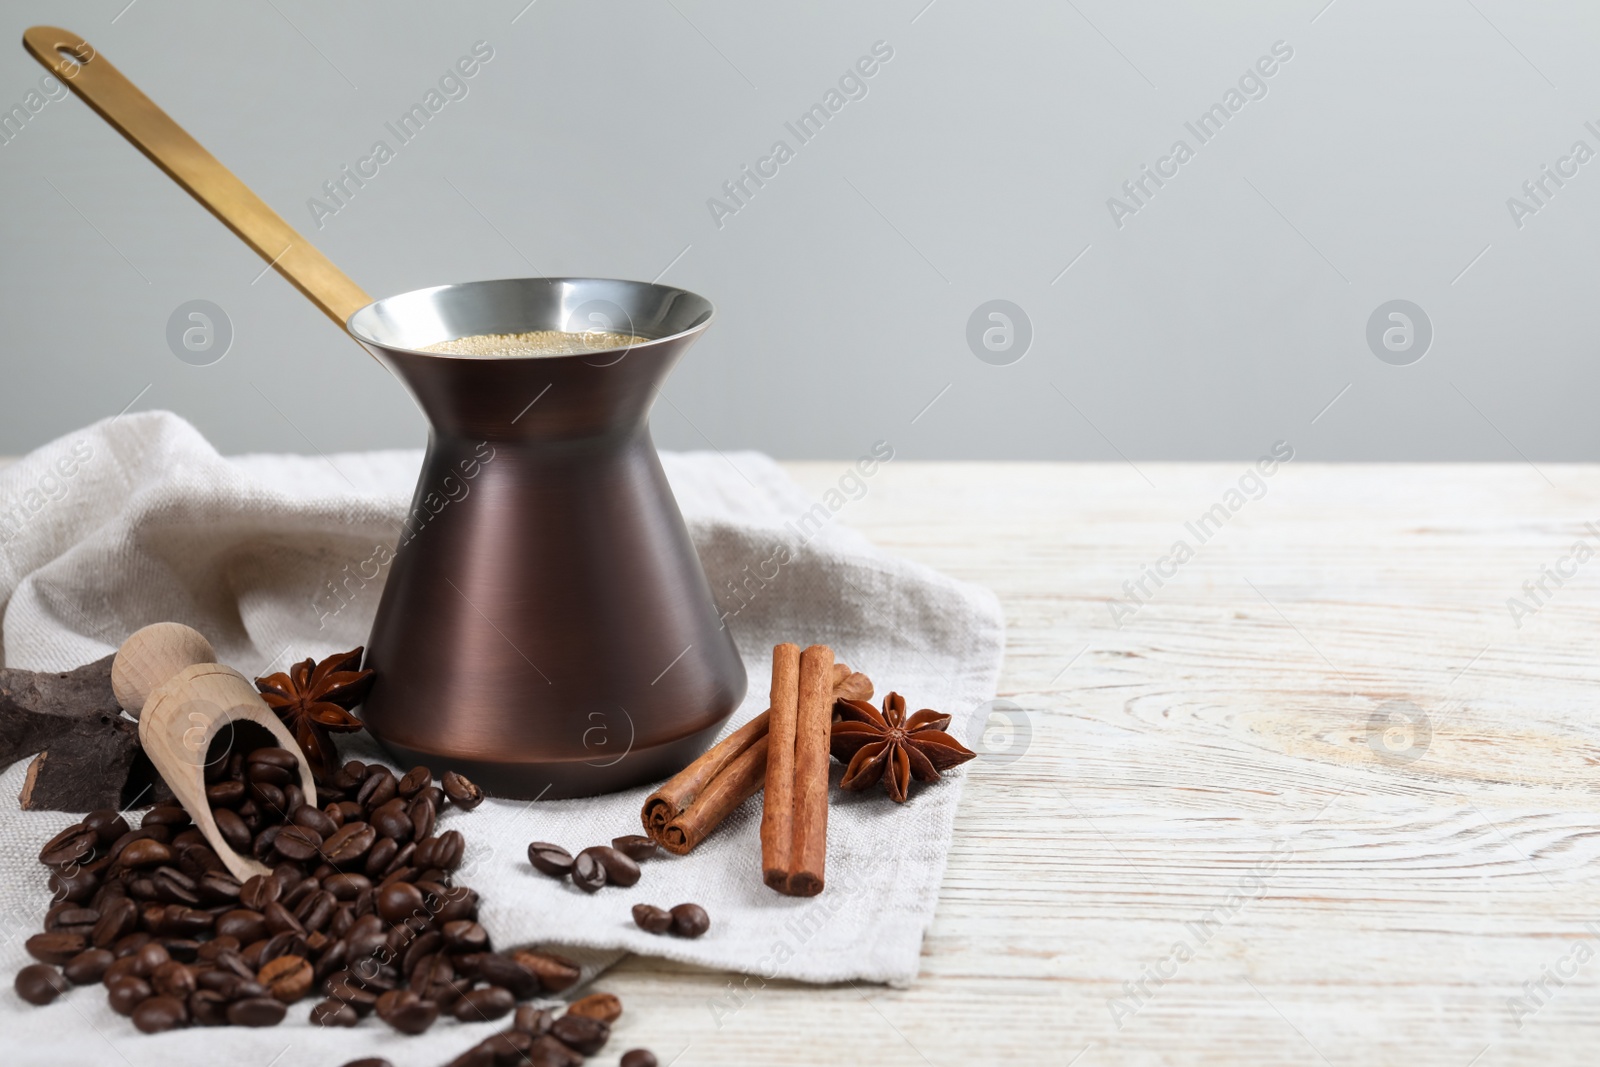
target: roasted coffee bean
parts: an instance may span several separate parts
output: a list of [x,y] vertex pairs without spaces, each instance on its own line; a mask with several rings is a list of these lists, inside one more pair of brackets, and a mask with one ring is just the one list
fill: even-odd
[[340,827],[325,812],[308,804],[302,804],[292,811],[291,821],[300,826],[313,831],[323,840],[332,835]]
[[390,1060],[379,1057],[368,1057],[349,1061],[341,1067],[394,1067]]
[[249,785],[249,794],[258,804],[264,812],[275,818],[280,818],[287,809],[287,799],[281,789],[271,781],[252,780]]
[[47,914],[45,925],[46,932],[73,932],[87,935],[100,917],[97,910],[68,902],[63,902],[52,907]]
[[481,804],[485,797],[481,788],[462,775],[454,771],[448,771],[442,776],[441,785],[445,794],[452,803],[464,810],[469,811]]
[[374,1010],[378,994],[354,984],[348,976],[343,977],[335,976],[324,984],[324,991],[329,997],[350,1005],[360,1015],[365,1015]]
[[198,989],[189,995],[187,1005],[191,1021],[194,1025],[205,1026],[217,1026],[226,1024],[229,999],[218,992],[207,989]]
[[[246,780],[252,793],[259,796],[259,790],[269,786],[278,791],[281,796],[296,777],[290,770],[268,764],[252,764],[246,770]],[[288,810],[287,804],[278,806],[283,812]]]
[[237,952],[241,946],[236,938],[228,936],[218,936],[203,944],[198,953],[198,957],[201,961],[209,963],[215,960],[224,952]]
[[170,864],[176,860],[176,853],[168,845],[150,838],[146,838],[132,841],[120,851],[117,861],[124,869],[147,868]]
[[481,955],[477,963],[478,977],[487,983],[509,989],[516,1000],[526,1000],[541,992],[541,982],[533,970],[517,960],[502,954],[486,953]]
[[136,953],[130,955],[117,957],[102,977],[102,983],[109,988],[118,980],[127,977],[144,977],[140,972]]
[[321,852],[328,862],[340,868],[347,868],[368,854],[377,838],[376,832],[369,823],[358,821],[348,821],[323,843]]
[[438,930],[429,930],[415,936],[404,950],[401,962],[401,972],[409,978],[422,960],[441,951],[443,944],[443,936]]
[[326,929],[333,915],[336,905],[336,901],[332,894],[326,890],[318,889],[306,897],[295,910],[294,914],[307,931],[315,933]]
[[141,1031],[147,1033],[156,1033],[171,1030],[186,1025],[188,1020],[186,1003],[170,996],[156,995],[142,1001],[132,1012],[133,1024]]
[[517,1030],[535,1037],[545,1034],[550,1030],[556,1016],[550,1009],[542,1009],[529,1005],[520,1005],[515,1010],[512,1026]]
[[323,888],[330,892],[337,901],[352,901],[363,891],[371,888],[371,880],[362,874],[342,872],[330,875],[323,882]]
[[55,967],[40,963],[25,966],[18,971],[15,978],[14,987],[18,997],[31,1004],[42,1005],[50,1003],[61,993],[71,987],[68,979]]
[[241,818],[253,833],[261,828],[263,819],[260,807],[252,798],[247,797],[236,809]]
[[590,994],[570,1003],[566,1014],[586,1016],[600,1021],[609,1025],[614,1023],[622,1014],[621,1000],[614,995],[602,992]]
[[684,903],[674,906],[670,911],[673,921],[671,933],[677,936],[687,938],[697,938],[706,933],[710,925],[710,921],[706,912],[701,906],[691,903]]
[[425,766],[418,765],[410,769],[398,782],[397,789],[400,796],[409,799],[413,797],[420,791],[432,783],[431,771]]
[[574,961],[551,953],[517,950],[512,953],[513,959],[533,973],[544,991],[560,992],[574,985],[581,976],[581,969]]
[[[179,852],[178,869],[198,881],[206,874],[216,872],[226,873],[226,867],[204,839],[181,845],[175,842],[174,846]],[[199,830],[191,829],[183,832],[187,834],[192,833],[199,836]]]
[[318,855],[323,844],[323,838],[317,832],[304,826],[291,824],[284,827],[274,840],[273,847],[282,856],[293,861],[303,863]]
[[136,972],[141,977],[150,978],[159,967],[170,961],[171,957],[164,945],[154,941],[150,941],[141,946],[134,954],[133,958],[136,962]]
[[367,812],[371,812],[386,803],[397,795],[397,783],[392,773],[386,768],[380,766],[366,777],[358,790],[355,798]]
[[444,1067],[494,1067],[498,1062],[491,1037],[469,1048],[447,1063]]
[[[264,915],[260,912],[249,908],[228,910],[214,920],[214,929],[219,936],[229,936],[237,939],[240,944],[246,945],[265,938],[268,932]],[[240,896],[249,895],[249,882]]]
[[206,787],[206,798],[214,817],[219,809],[233,809],[242,804],[246,797],[246,785],[240,780],[224,780]]
[[488,986],[469,991],[457,1001],[451,1012],[461,1022],[473,1022],[499,1019],[510,1013],[515,1006],[515,1000],[508,989],[497,986]]
[[192,821],[188,813],[180,804],[162,804],[151,808],[146,812],[141,821],[141,829],[156,825],[164,825],[176,830],[190,825]]
[[101,981],[115,959],[111,951],[104,948],[89,948],[75,955],[63,965],[63,970],[68,980],[77,985],[93,984]]
[[208,911],[180,905],[170,905],[165,908],[156,931],[162,937],[186,939],[210,933],[214,929],[215,917]]
[[587,893],[595,893],[607,883],[607,872],[599,857],[595,854],[595,849],[584,849],[575,859],[570,877],[573,884]]
[[[335,830],[343,826],[346,820],[344,812],[339,803],[335,802],[328,802],[321,810]],[[323,837],[331,836],[331,832]]]
[[241,893],[240,883],[230,874],[225,871],[209,871],[198,879],[198,891],[204,901],[213,904],[234,905],[239,902]]
[[258,973],[256,980],[268,989],[270,995],[285,1004],[295,1002],[303,997],[310,991],[313,980],[313,969],[310,962],[298,956],[284,955],[267,962]]
[[475,890],[465,886],[453,886],[438,894],[443,903],[439,906],[434,915],[435,921],[442,925],[450,922],[467,919],[476,920],[478,915],[479,895]]
[[197,885],[193,878],[173,867],[161,867],[151,874],[151,880],[155,887],[158,899],[192,908],[200,903],[200,898],[197,892]]
[[635,861],[618,849],[608,846],[592,846],[579,855],[592,854],[605,870],[607,883],[627,888],[637,883],[641,875],[640,867]]
[[393,861],[400,851],[399,843],[390,838],[381,837],[376,840],[368,853],[363,869],[364,873],[375,880],[383,878],[390,869]]
[[342,821],[341,825],[345,823],[364,820],[364,810],[360,804],[353,800],[347,799],[336,802]]
[[297,780],[283,787],[285,801],[284,812],[291,813],[308,802]]
[[197,959],[201,942],[192,939],[170,938],[163,938],[162,943],[172,958],[185,963],[194,963]]
[[271,765],[299,774],[299,759],[295,753],[281,746],[263,746],[250,751],[245,759],[246,768],[256,765]]
[[418,1034],[428,1029],[438,1017],[439,1010],[437,1005],[420,997],[410,989],[397,989],[384,993],[378,998],[375,1010],[380,1019],[399,1032],[409,1034]]
[[551,1033],[532,1039],[528,1054],[528,1062],[544,1067],[581,1067],[585,1057],[560,1041]]
[[227,844],[236,851],[242,851],[248,848],[252,840],[251,831],[237,813],[227,808],[213,809],[212,815],[219,833]]
[[95,831],[99,845],[108,846],[123,834],[127,833],[130,828],[122,814],[114,809],[97,809],[86,814],[82,821],[82,825]]
[[551,1029],[551,1035],[574,1050],[587,1056],[595,1055],[604,1045],[609,1037],[610,1027],[601,1020],[581,1015],[574,1015],[569,1013],[556,1020]]
[[140,977],[126,976],[109,983],[107,996],[108,1002],[113,1011],[125,1016],[131,1015],[137,1006],[154,995],[151,986]]
[[638,927],[653,934],[663,934],[669,931],[673,924],[672,914],[665,909],[653,905],[640,903],[632,907],[633,920]]
[[612,839],[611,846],[635,861],[645,860],[653,857],[657,854],[658,846],[655,840],[647,836],[641,835],[626,835]]
[[180,864],[184,854],[189,850],[198,847],[203,847],[207,845],[207,838],[197,827],[189,826],[178,833],[169,844],[178,852],[180,857]]
[[625,1052],[619,1062],[619,1067],[658,1067],[658,1059],[649,1049],[637,1048]]
[[347,1028],[357,1026],[360,1017],[354,1008],[339,1000],[331,998],[320,1002],[311,1009],[310,1022],[315,1025]]
[[80,933],[58,931],[37,934],[27,939],[24,946],[29,955],[42,963],[56,965],[63,964],[88,947],[88,940]]
[[283,956],[293,956],[308,957],[310,950],[305,935],[293,930],[286,930],[260,943],[260,949],[253,962],[258,970],[268,962]]
[[264,827],[256,835],[250,849],[250,856],[265,863],[274,857],[273,842],[284,827],[282,823],[274,823]]
[[99,842],[97,831],[80,822],[61,831],[44,845],[38,857],[40,863],[50,867],[63,867],[71,864],[85,862],[92,856]]
[[316,878],[309,877],[300,881],[292,887],[287,889],[280,899],[283,906],[293,911],[297,909],[303,903],[305,899],[317,892],[320,888],[320,884]]
[[84,903],[90,900],[101,885],[101,877],[98,871],[84,865],[69,865],[52,871],[48,879],[48,886],[53,900],[60,902]]
[[455,975],[449,960],[436,954],[420,959],[408,979],[407,986],[425,1000],[431,1001],[443,1008],[454,1002],[452,985]]
[[413,825],[406,811],[407,801],[403,798],[396,797],[372,810],[370,821],[374,828],[381,836],[392,838],[401,843],[411,840]]
[[399,922],[423,908],[424,900],[422,892],[411,882],[397,881],[384,886],[378,894],[376,904],[379,916],[390,922]]
[[490,950],[490,938],[485,928],[475,921],[461,920],[444,924],[441,929],[443,947],[445,951],[452,953],[476,953]]
[[528,857],[531,864],[535,869],[547,875],[558,878],[566,876],[572,872],[575,860],[566,850],[552,843],[535,841],[528,846]]
[[281,1001],[272,997],[252,997],[236,1001],[227,1007],[227,1019],[231,1025],[250,1027],[260,1027],[275,1026],[282,1022],[287,1012],[287,1005]]
[[412,833],[413,839],[419,840],[432,834],[435,827],[437,815],[437,804],[429,795],[419,795],[408,804],[407,813],[412,823]]
[[149,977],[149,981],[156,994],[184,999],[196,989],[195,972],[187,965],[179,961],[170,959],[153,970]]
[[428,866],[451,872],[458,869],[462,861],[465,848],[465,841],[460,831],[449,830],[433,839],[435,842],[428,857]]

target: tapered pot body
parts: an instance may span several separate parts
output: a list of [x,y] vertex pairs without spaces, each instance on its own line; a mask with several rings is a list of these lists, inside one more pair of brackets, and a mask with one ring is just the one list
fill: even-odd
[[[586,279],[516,279],[428,289],[381,301],[352,316],[350,330],[407,384],[433,426],[421,476],[401,533],[369,641],[366,664],[378,673],[362,714],[369,730],[401,760],[461,771],[496,796],[560,798],[611,791],[667,777],[703,751],[746,692],[745,668],[713,604],[712,594],[648,433],[648,411],[666,373],[711,320],[710,304],[681,290],[641,283]],[[645,336],[649,343],[559,357],[475,358],[417,352],[421,346],[470,334],[596,328]]]

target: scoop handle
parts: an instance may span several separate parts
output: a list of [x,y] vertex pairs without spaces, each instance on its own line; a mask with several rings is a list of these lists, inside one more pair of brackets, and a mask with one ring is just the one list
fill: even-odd
[[373,301],[368,295],[236,177],[78,34],[54,26],[34,26],[23,32],[24,47],[102,117],[211,212],[342,328],[351,314]]

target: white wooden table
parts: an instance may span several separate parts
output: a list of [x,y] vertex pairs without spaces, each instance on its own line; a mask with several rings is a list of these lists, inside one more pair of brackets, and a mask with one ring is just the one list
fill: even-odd
[[[1119,630],[1106,604],[1164,555],[1249,470],[1249,464],[894,464],[872,478],[869,496],[839,514],[885,547],[994,589],[1004,602],[1010,637],[1000,693],[1025,711],[1032,736],[1020,760],[976,760],[967,784],[939,908],[914,988],[767,986],[719,1029],[710,1007],[730,976],[633,958],[600,982],[629,1005],[612,1050],[645,1043],[676,1064],[1330,1064],[1468,1065],[1594,1063],[1600,1030],[1600,889],[1598,885],[1600,561],[1560,563],[1580,536],[1600,550],[1600,467],[1563,465],[1284,466],[1189,559]],[[1557,564],[1573,573],[1518,628],[1506,600]],[[844,464],[789,464],[800,482],[820,494]]]

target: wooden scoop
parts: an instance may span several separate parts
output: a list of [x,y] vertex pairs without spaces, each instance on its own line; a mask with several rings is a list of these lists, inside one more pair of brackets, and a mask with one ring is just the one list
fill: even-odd
[[205,768],[210,744],[219,731],[237,722],[253,722],[271,733],[279,745],[293,753],[299,763],[301,788],[308,799],[316,798],[315,780],[297,743],[249,680],[237,671],[214,662],[214,653],[204,636],[183,624],[167,622],[150,625],[132,634],[119,649],[112,666],[113,689],[124,707],[139,718],[139,735],[145,752],[230,873],[242,882],[255,875],[271,874],[268,866],[235,852],[220,835],[206,797]]

